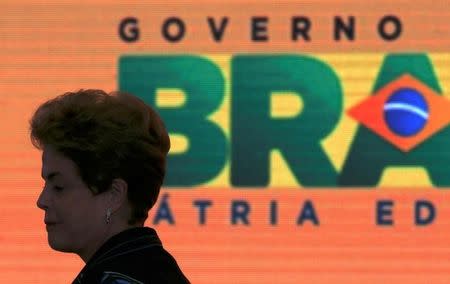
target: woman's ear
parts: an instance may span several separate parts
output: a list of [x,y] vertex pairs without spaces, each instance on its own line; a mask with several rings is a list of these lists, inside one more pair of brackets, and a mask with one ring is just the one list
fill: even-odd
[[110,198],[109,202],[110,208],[112,212],[115,212],[125,204],[128,202],[127,196],[128,186],[125,180],[124,180],[120,178],[114,178],[111,185],[111,189],[109,192]]

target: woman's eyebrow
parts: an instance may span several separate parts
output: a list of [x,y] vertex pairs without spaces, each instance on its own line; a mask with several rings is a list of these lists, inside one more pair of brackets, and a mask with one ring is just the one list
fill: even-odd
[[63,175],[60,172],[56,171],[52,172],[51,172],[45,175],[43,174],[41,175],[44,180],[50,180],[54,178],[54,177],[58,175]]

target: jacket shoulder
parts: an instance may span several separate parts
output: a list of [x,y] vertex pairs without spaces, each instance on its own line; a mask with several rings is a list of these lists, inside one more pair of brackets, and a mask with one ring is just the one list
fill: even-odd
[[101,284],[129,284],[152,283],[190,283],[183,274],[176,261],[163,247],[159,246],[149,247],[149,248],[132,251],[112,256],[100,263],[91,269],[91,273],[99,279]]

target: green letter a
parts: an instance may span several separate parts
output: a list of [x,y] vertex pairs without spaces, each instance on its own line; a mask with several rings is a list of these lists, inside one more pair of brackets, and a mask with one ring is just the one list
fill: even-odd
[[[406,153],[402,152],[368,129],[363,126],[359,126],[354,140],[339,179],[339,186],[376,186],[379,181],[384,169],[389,166],[400,166],[404,167],[411,166],[421,166],[427,169],[428,173],[433,184],[437,186],[450,186],[450,174],[449,170],[450,160],[450,128],[448,127],[435,134],[411,151]],[[416,78],[438,93],[442,93],[438,81],[435,75],[432,64],[426,54],[396,54],[394,55],[388,55],[385,59],[373,90],[374,93],[387,84],[407,72]]]

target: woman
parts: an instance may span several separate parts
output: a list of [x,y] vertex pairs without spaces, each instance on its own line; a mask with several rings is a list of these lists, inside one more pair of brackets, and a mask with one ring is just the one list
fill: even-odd
[[163,247],[155,231],[143,226],[149,211],[156,202],[165,174],[166,158],[170,145],[168,134],[159,116],[148,106],[136,97],[121,92],[108,94],[100,90],[82,90],[64,94],[42,104],[34,114],[30,122],[31,140],[34,146],[42,150],[42,177],[45,181],[45,185],[37,201],[37,206],[45,212],[45,221],[50,247],[58,251],[77,253],[86,264],[73,283],[189,283],[174,259]]

